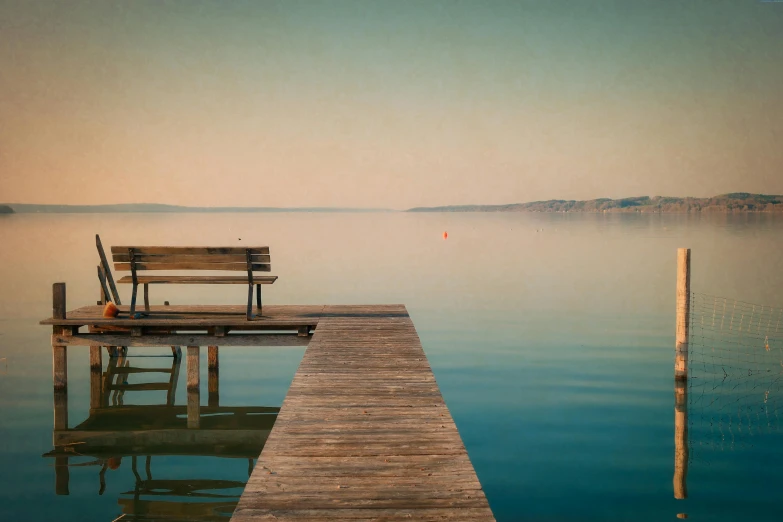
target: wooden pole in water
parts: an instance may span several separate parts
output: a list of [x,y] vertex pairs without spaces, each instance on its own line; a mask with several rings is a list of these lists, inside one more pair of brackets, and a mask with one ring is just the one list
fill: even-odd
[[[52,344],[53,356],[53,386],[55,390],[64,392],[67,388],[67,346]],[[53,283],[53,319],[66,319],[66,287],[65,283]],[[53,334],[57,335],[63,333],[63,327],[56,325],[53,328]]]
[[187,427],[190,429],[198,429],[200,426],[200,392],[199,388],[188,388],[187,393]]
[[687,374],[690,310],[690,269],[691,253],[689,248],[679,248],[677,258],[677,277],[676,300],[676,329],[675,380],[687,380]]
[[199,352],[200,354],[199,346],[187,346],[187,390],[198,390],[200,385]]
[[689,455],[688,442],[688,420],[687,383],[682,380],[675,380],[675,452],[673,486],[675,499],[687,499],[687,476]]

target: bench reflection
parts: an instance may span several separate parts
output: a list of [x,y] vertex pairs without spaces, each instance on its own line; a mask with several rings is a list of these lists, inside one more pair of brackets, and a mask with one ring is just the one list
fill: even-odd
[[[58,495],[69,495],[70,468],[90,466],[96,469],[97,489],[99,494],[104,494],[109,470],[130,469],[133,475],[134,489],[123,492],[118,500],[124,514],[133,516],[132,520],[213,520],[230,516],[244,488],[246,480],[217,480],[207,476],[184,480],[165,478],[166,466],[160,474],[154,471],[154,457],[177,456],[246,459],[248,478],[277,417],[279,407],[220,406],[219,402],[218,369],[210,370],[209,406],[201,406],[199,390],[188,390],[188,405],[175,405],[175,397],[181,357],[172,358],[170,366],[151,368],[134,367],[123,352],[117,357],[111,358],[105,371],[92,369],[89,416],[73,428],[68,425],[67,397],[65,393],[55,393],[55,427],[53,431],[53,450],[42,455],[55,461],[55,490]],[[162,391],[161,404],[143,405],[124,404],[131,394],[138,391]],[[148,380],[154,375],[163,375],[161,382],[129,383],[129,376],[142,375]]]

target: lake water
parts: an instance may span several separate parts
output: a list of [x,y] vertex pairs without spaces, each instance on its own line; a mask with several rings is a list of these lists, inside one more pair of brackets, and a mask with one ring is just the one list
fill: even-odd
[[[675,520],[679,513],[695,520],[780,520],[783,487],[783,426],[777,422],[780,367],[736,397],[745,405],[760,405],[762,413],[716,419],[703,386],[723,390],[731,401],[736,388],[724,389],[713,372],[694,398],[691,394],[687,499],[674,499],[674,393],[673,383],[676,247],[692,248],[692,291],[728,299],[783,307],[783,215],[411,214],[411,213],[33,215],[0,216],[0,520],[227,520],[252,463],[241,450],[230,456],[171,454],[136,447],[136,464],[129,455],[80,455],[78,444],[68,450],[67,486],[57,479],[53,450],[50,328],[36,324],[51,313],[51,283],[66,281],[69,308],[95,303],[97,296],[95,233],[99,233],[107,250],[112,244],[270,245],[276,284],[264,289],[265,302],[271,304],[406,304],[497,520]],[[220,405],[279,408],[305,348],[224,348],[221,352]],[[72,429],[89,419],[88,349],[69,349],[69,426]],[[152,303],[244,303],[244,287],[152,287]],[[116,420],[148,429],[156,416],[143,413],[167,402],[166,391],[128,391],[108,406],[151,405],[135,419]],[[171,367],[167,349],[131,350],[128,365],[139,368]],[[774,368],[780,334],[766,337],[771,349],[760,352]],[[153,382],[168,379],[153,374],[128,374],[128,383]],[[180,373],[174,404],[186,405],[184,370]],[[130,287],[119,288],[126,301]]]

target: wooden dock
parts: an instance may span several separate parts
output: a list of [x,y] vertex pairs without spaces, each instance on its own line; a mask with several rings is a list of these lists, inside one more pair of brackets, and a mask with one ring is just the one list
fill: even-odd
[[[90,346],[90,366],[100,369],[101,346],[188,346],[188,428],[199,429],[199,346],[209,346],[210,394],[217,381],[217,346],[307,346],[305,355],[231,520],[238,522],[261,520],[458,520],[495,520],[454,422],[443,399],[408,312],[403,305],[340,306],[264,306],[264,315],[247,322],[243,307],[216,306],[151,307],[149,318],[101,318],[101,306],[90,306],[66,312],[64,302],[44,324],[53,326],[53,382],[55,390],[55,430],[67,428],[67,409],[57,405],[67,404],[67,346]],[[99,405],[99,396],[90,402]]]
[[238,522],[266,520],[495,520],[452,418],[444,402],[412,322],[404,306],[326,306],[310,342],[274,426],[231,520]]

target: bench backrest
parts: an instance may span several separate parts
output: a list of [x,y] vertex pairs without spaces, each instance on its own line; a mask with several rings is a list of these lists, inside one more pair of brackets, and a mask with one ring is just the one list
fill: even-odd
[[170,271],[181,270],[240,271],[267,272],[271,271],[271,264],[269,247],[172,247],[150,246],[112,246],[111,250],[115,271],[130,271],[165,270]]

